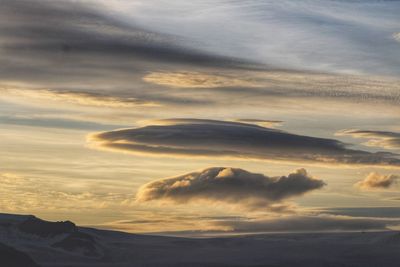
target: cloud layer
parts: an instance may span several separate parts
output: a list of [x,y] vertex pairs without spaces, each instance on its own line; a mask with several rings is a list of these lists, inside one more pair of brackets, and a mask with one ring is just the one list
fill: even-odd
[[395,40],[399,42],[400,42],[400,31],[399,33],[395,33],[392,35]]
[[400,178],[400,176],[389,174],[391,175],[383,175],[376,173],[370,173],[365,179],[355,184],[361,189],[366,190],[382,189],[386,189],[394,185]]
[[156,63],[161,64],[165,63],[172,64],[225,67],[240,65],[243,63],[231,57],[220,56],[189,46],[189,42],[172,34],[164,34],[137,26],[132,23],[120,20],[108,14],[104,6],[100,5],[96,8],[84,1],[60,1],[38,0],[34,2],[25,0],[1,0],[0,20],[1,24],[0,31],[3,52],[0,58],[5,62],[1,67],[1,78],[36,79],[51,79],[67,81],[72,77],[81,79],[106,74],[110,76],[114,73],[135,72]]
[[368,145],[366,146],[380,147],[388,149],[400,149],[400,133],[394,132],[384,131],[362,130],[354,129],[349,130],[343,130],[338,132],[337,135],[349,135],[355,138],[370,139],[363,144]]
[[219,75],[195,72],[156,72],[146,75],[143,79],[147,82],[167,86],[181,88],[212,88],[235,87],[261,87],[262,84],[243,77],[239,78],[232,75],[231,76],[225,75]]
[[24,89],[16,87],[5,87],[0,89],[1,94],[0,98],[7,99],[18,98],[29,99],[35,101],[54,101],[59,103],[98,107],[109,108],[131,108],[141,106],[153,107],[158,105],[156,103],[149,101],[143,101],[139,99],[126,97],[122,97],[100,94],[102,93],[86,92],[63,90],[33,89]]
[[[288,55],[288,51],[269,50],[270,36],[265,36],[266,40],[259,43],[259,55],[243,58],[250,54],[242,51],[254,51],[253,44],[261,31],[249,32],[250,36],[243,36],[243,32],[229,32],[225,37],[242,36],[238,39],[227,41],[238,45],[238,51],[223,46],[221,40],[216,45],[206,46],[221,37],[220,32],[214,32],[216,24],[198,28],[197,22],[209,23],[204,17],[197,17],[198,12],[210,4],[179,3],[169,4],[167,12],[161,12],[165,3],[141,3],[127,13],[134,14],[134,20],[112,12],[108,8],[110,1],[103,1],[103,4],[91,5],[89,0],[75,1],[35,0],[34,4],[28,0],[1,0],[0,23],[1,54],[0,81],[16,81],[45,88],[52,92],[63,92],[77,95],[86,98],[83,102],[88,103],[86,95],[101,94],[110,99],[100,105],[112,105],[117,107],[158,103],[174,107],[179,104],[228,105],[234,107],[257,103],[262,104],[274,97],[293,98],[300,97],[314,107],[316,102],[308,97],[351,99],[383,102],[397,105],[399,101],[399,81],[378,77],[361,77],[309,72],[303,65],[293,64],[284,67],[269,57],[276,54],[281,59]],[[217,1],[213,6],[215,22],[220,20],[220,16],[228,15],[227,26],[219,30],[236,29],[237,23],[253,16],[242,16],[241,12],[250,12],[254,7],[248,3],[238,5],[234,1],[225,2]],[[296,25],[286,20],[295,18],[304,24],[304,14],[289,3],[290,16],[279,4],[259,2],[257,6],[268,13],[274,10],[282,15],[282,25],[287,35],[277,34],[281,36],[291,36],[294,29],[285,24]],[[173,26],[174,32],[168,30],[173,19],[163,17],[160,13],[169,16],[184,6],[185,11],[200,19],[194,22],[189,15],[188,27],[194,32],[182,32],[179,27]],[[331,22],[332,11],[325,10],[326,3],[316,1],[313,5],[321,8],[316,20],[306,21],[314,25],[320,19]],[[255,21],[258,29],[267,30],[265,23],[276,22],[270,19]],[[142,15],[155,9],[157,16],[148,21]],[[197,41],[198,36],[208,36],[212,32],[215,39],[205,38]],[[298,59],[290,39],[289,45],[293,53],[292,57]],[[346,9],[344,4],[335,3],[334,8]],[[122,103],[121,99],[131,99],[133,103]],[[129,5],[129,1],[117,1],[121,5]],[[334,56],[330,58],[336,60],[343,57]],[[149,9],[138,11],[146,5]],[[390,54],[389,61],[396,59]],[[361,67],[373,65],[364,63]],[[182,16],[172,16],[178,20]],[[347,23],[347,18],[339,18]],[[310,17],[317,16],[311,12]],[[307,44],[306,49],[313,47]],[[187,90],[173,90],[178,88]]]
[[395,226],[400,224],[399,219],[384,219],[362,218],[354,218],[346,216],[337,216],[322,215],[318,216],[293,216],[280,218],[251,220],[229,220],[217,222],[216,225],[220,226],[227,227],[228,231],[248,233],[247,232],[317,232],[330,231],[349,231],[372,230],[383,230],[390,226]]
[[[394,129],[399,120],[400,98],[399,68],[400,62],[398,1],[366,0],[362,1],[224,0],[173,0],[0,0],[0,126],[2,130],[0,161],[5,171],[19,175],[1,175],[0,202],[1,209],[22,212],[35,210],[59,216],[59,210],[74,212],[83,221],[105,221],[111,213],[121,219],[165,219],[166,214],[180,216],[188,212],[184,205],[160,206],[134,203],[132,192],[149,181],[145,177],[166,177],[208,164],[234,166],[237,162],[245,169],[274,161],[270,171],[287,168],[287,164],[295,164],[296,168],[314,163],[333,188],[320,194],[313,194],[302,201],[306,207],[330,203],[348,205],[393,205],[397,193],[391,190],[377,194],[353,194],[346,179],[357,176],[358,169],[345,169],[346,166],[375,168],[383,174],[394,173],[400,166],[400,154],[381,152],[369,147],[357,148],[340,141],[342,137],[332,138],[332,132],[357,126],[361,129],[383,129],[379,132],[356,130],[350,134],[366,139],[367,144],[389,149],[399,149],[398,133],[382,131]],[[162,187],[144,195],[159,201],[222,203],[221,215],[241,214],[238,210],[223,209],[231,205],[246,209],[257,209],[257,217],[262,206],[267,211],[289,208],[289,199],[320,188],[322,182],[301,171],[280,177],[271,177],[235,169],[216,170],[212,169],[207,174],[202,171],[190,178],[187,174],[175,178],[176,185],[162,179]],[[96,132],[89,138],[91,147],[145,155],[126,156],[89,150],[82,144],[85,133]],[[368,188],[383,188],[397,179],[384,176],[378,179],[367,179]],[[190,229],[202,229],[203,216],[215,210],[200,204],[193,216],[200,226]],[[171,229],[186,223],[186,219],[179,218],[166,222],[160,222],[158,227]],[[167,120],[142,124],[158,118],[174,118],[180,116],[209,118],[219,120]],[[285,132],[275,129],[280,120],[285,121]],[[147,156],[168,156],[161,160]],[[250,221],[262,224],[260,217]],[[392,168],[388,173],[379,167]],[[294,220],[301,228],[304,223]]]
[[61,211],[66,212],[71,211],[78,212],[83,210],[88,211],[118,207],[122,205],[124,201],[132,198],[132,194],[124,194],[117,192],[100,192],[92,189],[72,190],[68,181],[49,181],[49,179],[45,179],[26,177],[11,173],[0,173],[0,182],[2,185],[0,188],[0,208],[2,211],[24,213]]
[[141,187],[136,196],[138,202],[145,202],[154,200],[163,201],[170,201],[177,204],[192,203],[203,201],[214,203],[225,203],[249,209],[260,209],[277,208],[282,201],[292,197],[299,196],[313,190],[322,188],[325,184],[322,180],[315,179],[307,174],[306,170],[300,169],[286,176],[276,177],[270,177],[260,174],[253,173],[240,169],[232,168],[214,167],[198,172],[193,172],[177,177],[161,179],[147,184]]
[[246,158],[276,161],[311,163],[361,165],[375,165],[393,167],[400,167],[400,160],[394,154],[383,152],[374,153],[346,148],[345,144],[337,140],[298,135],[274,129],[262,127],[257,125],[233,122],[206,120],[184,119],[168,121],[168,125],[152,125],[139,128],[125,129],[92,134],[88,139],[94,147],[104,148],[129,152],[172,155],[201,156],[222,156],[242,159]]
[[231,55],[239,55],[285,68],[305,68],[322,71],[385,73],[399,74],[398,68],[400,48],[391,35],[399,30],[399,17],[397,13],[400,3],[396,1],[367,0],[363,1],[338,1],[312,0],[304,1],[278,0],[266,1],[260,0],[244,1],[226,0],[204,1],[191,1],[177,0],[172,3],[161,0],[148,1],[140,0],[131,4],[127,1],[119,1],[126,4],[124,11],[127,19],[138,21],[151,28],[184,36],[199,43],[208,49]]

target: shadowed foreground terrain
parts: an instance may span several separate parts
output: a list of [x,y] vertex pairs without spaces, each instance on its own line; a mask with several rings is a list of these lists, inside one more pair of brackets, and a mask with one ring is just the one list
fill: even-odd
[[240,236],[204,238],[188,238],[140,235],[78,227],[71,222],[47,222],[32,216],[0,214],[0,260],[9,267],[14,266],[34,267],[39,266],[175,266],[260,266],[268,267],[315,266],[357,266],[364,267],[373,266],[397,267],[400,260],[400,233],[392,231],[382,232],[325,233],[279,234],[263,234]]
[[27,255],[13,248],[6,245],[0,243],[0,258],[1,266],[14,267],[28,266],[31,267],[38,267],[38,265]]

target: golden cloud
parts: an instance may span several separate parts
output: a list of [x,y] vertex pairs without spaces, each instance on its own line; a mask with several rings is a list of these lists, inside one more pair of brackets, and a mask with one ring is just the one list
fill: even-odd
[[177,177],[161,179],[147,184],[141,187],[136,196],[137,202],[145,202],[157,200],[163,202],[171,202],[175,204],[194,203],[204,202],[214,204],[224,203],[233,206],[250,210],[284,211],[290,206],[283,202],[283,201],[323,187],[326,184],[321,180],[315,179],[308,174],[305,169],[300,169],[286,176],[274,177],[269,177],[262,174],[252,173],[242,169],[219,167],[214,167],[203,170],[182,175]]
[[231,87],[258,87],[262,85],[250,79],[238,78],[232,75],[218,75],[205,73],[195,72],[187,72],[183,71],[181,72],[154,72],[147,75],[142,79],[149,83],[151,83],[170,87],[185,88],[208,88]]
[[48,101],[61,102],[69,104],[87,106],[114,108],[129,108],[141,106],[150,107],[155,106],[159,106],[157,103],[144,101],[134,98],[130,98],[118,97],[89,92],[68,91],[41,89],[27,89],[12,87],[5,87],[0,89],[2,93],[2,98],[19,98],[42,101]]
[[218,70],[214,72],[191,72],[187,71],[167,72],[153,72],[143,77],[145,82],[161,85],[174,88],[213,88],[236,87],[258,88],[267,92],[272,89],[277,90],[272,92],[281,94],[310,95],[325,97],[339,97],[351,95],[361,96],[364,98],[375,98],[380,96],[389,96],[394,100],[398,99],[398,93],[400,89],[400,84],[398,79],[378,76],[366,76],[309,72],[291,71],[281,71],[277,70],[252,72],[248,71],[234,71],[226,72]]
[[394,175],[393,174],[387,175],[383,175],[373,172],[368,175],[365,179],[355,184],[358,187],[363,190],[387,189],[395,184],[400,178],[400,176]]
[[61,190],[60,185],[44,179],[36,178],[26,177],[12,173],[0,173],[0,182],[2,186],[0,188],[0,210],[10,212],[55,211],[60,211],[104,209],[114,206],[121,206],[125,200],[133,198],[132,196],[124,194],[110,192],[108,193],[92,192],[86,189],[75,191]]
[[354,138],[358,138],[369,139],[368,141],[363,143],[364,145],[374,147],[381,147],[387,149],[400,149],[400,133],[396,132],[383,131],[363,130],[353,129],[348,130],[343,130],[336,133],[336,135],[341,136],[349,135]]

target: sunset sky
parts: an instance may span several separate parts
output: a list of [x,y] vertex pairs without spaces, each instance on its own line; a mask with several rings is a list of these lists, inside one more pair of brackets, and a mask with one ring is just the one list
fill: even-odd
[[400,1],[356,0],[308,0],[300,1],[278,0],[173,0],[0,0],[0,212],[36,215],[48,220],[71,220],[80,225],[134,232],[245,232],[361,230],[379,230],[400,227]]

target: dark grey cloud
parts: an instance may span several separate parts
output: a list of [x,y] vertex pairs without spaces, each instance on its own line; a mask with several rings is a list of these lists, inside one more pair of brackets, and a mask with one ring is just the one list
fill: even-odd
[[400,133],[396,132],[384,131],[366,130],[353,129],[349,130],[343,130],[338,132],[337,135],[347,135],[351,136],[355,138],[359,138],[368,139],[368,141],[364,144],[370,146],[381,147],[391,149],[400,149]]
[[[265,97],[338,98],[345,100],[370,101],[380,101],[397,105],[399,98],[397,82],[384,82],[380,79],[368,81],[354,77],[345,77],[333,75],[326,77],[315,73],[286,71],[279,67],[281,73],[277,76],[267,71],[270,67],[238,58],[224,56],[219,53],[206,52],[199,43],[190,41],[180,36],[153,31],[148,27],[138,26],[133,19],[128,23],[117,18],[117,14],[108,12],[101,4],[96,7],[78,1],[22,0],[0,0],[1,7],[0,14],[0,80],[24,82],[31,84],[45,85],[52,89],[87,92],[102,90],[111,91],[114,96],[134,97],[144,101],[157,101],[171,105],[180,104],[198,104],[235,103],[244,104],[265,101]],[[177,72],[182,71],[198,71],[205,74],[232,72],[234,77],[247,77],[250,72],[258,74],[255,79],[258,88],[239,87],[235,88],[219,88],[218,92],[206,88],[202,88],[202,95],[197,94],[196,90],[184,88],[186,92],[177,92],[163,86],[145,83],[142,78],[152,73],[162,71]],[[243,69],[249,70],[249,73],[242,73]],[[251,70],[265,70],[260,72]]]
[[90,136],[89,140],[96,146],[103,148],[140,153],[194,156],[223,156],[244,159],[248,158],[266,160],[311,163],[360,165],[375,165],[393,167],[400,167],[400,160],[396,154],[384,152],[371,153],[366,151],[350,149],[347,145],[337,140],[298,135],[274,129],[263,127],[256,125],[234,122],[190,119],[168,120],[165,125],[153,125],[137,128],[126,129],[97,133]]
[[372,230],[384,230],[391,226],[396,226],[400,224],[400,220],[392,219],[362,218],[355,218],[343,216],[337,216],[321,215],[319,216],[294,216],[279,218],[251,220],[241,220],[223,221],[215,222],[215,226],[221,226],[226,227],[233,232],[253,233],[262,232],[312,232],[335,231],[349,231]]
[[147,184],[141,187],[136,195],[136,199],[140,202],[144,202],[156,200],[161,201],[171,201],[175,203],[180,204],[191,202],[205,201],[213,203],[226,203],[249,209],[279,209],[283,207],[274,205],[279,204],[283,201],[292,197],[299,196],[313,190],[322,188],[325,184],[322,180],[315,179],[308,175],[305,169],[301,169],[287,176],[275,177],[269,177],[261,174],[251,173],[242,169],[218,167],[206,169],[202,171],[189,173],[181,176],[170,178],[161,179]]
[[97,8],[73,1],[27,0],[1,0],[0,21],[0,34],[2,57],[1,76],[6,77],[12,76],[17,77],[23,74],[30,76],[37,75],[41,77],[51,79],[47,76],[66,74],[70,76],[93,76],[100,75],[105,71],[128,72],[147,71],[146,67],[153,63],[164,64],[183,64],[201,66],[247,67],[252,64],[236,59],[210,54],[189,46],[188,42],[176,36],[157,33],[146,29],[125,23]]
[[170,106],[183,105],[209,105],[216,101],[209,97],[201,97],[192,93],[177,93],[170,89],[147,84],[142,78],[148,73],[161,70],[194,69],[198,68],[213,71],[219,69],[259,69],[265,66],[237,58],[229,57],[204,51],[199,45],[179,36],[152,31],[144,26],[137,26],[134,21],[127,22],[118,18],[117,14],[109,12],[106,7],[99,4],[95,6],[83,1],[19,0],[0,0],[0,69],[0,83],[14,82],[21,83],[27,90],[36,91],[41,88],[55,92],[90,94],[101,94],[122,99],[134,98],[141,103],[155,102]]

